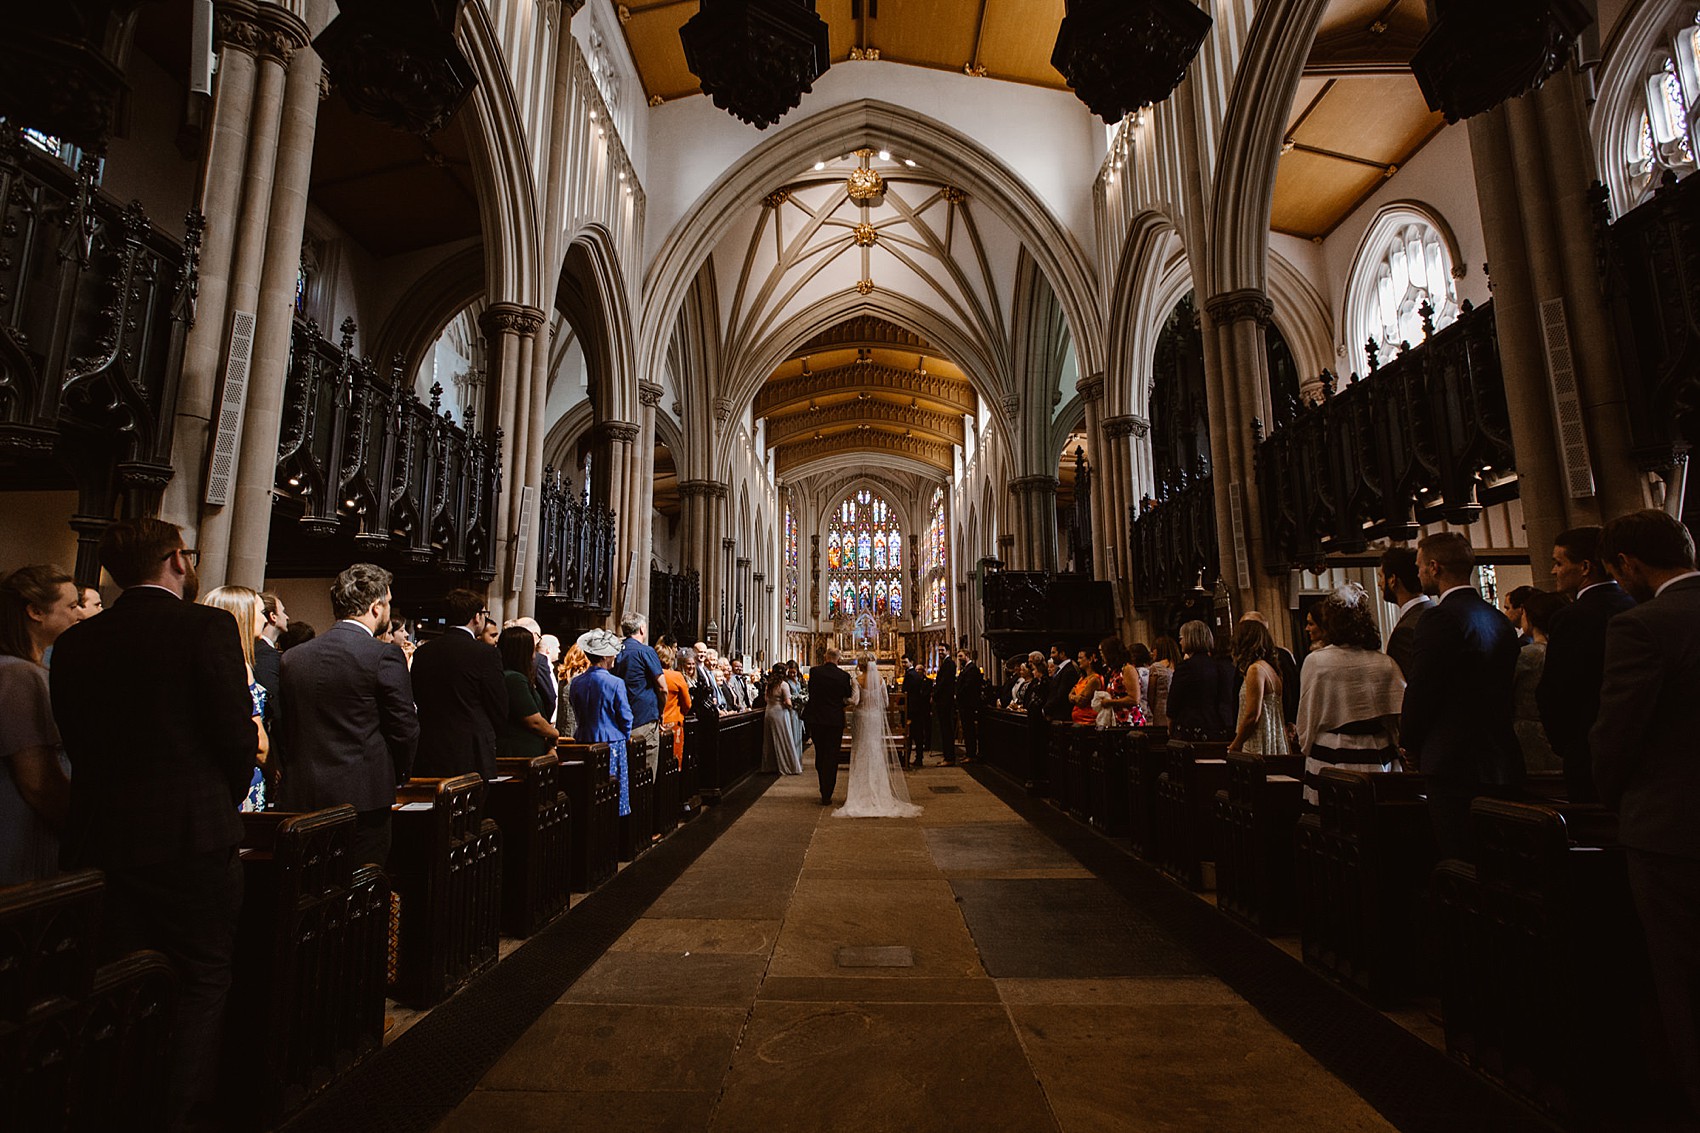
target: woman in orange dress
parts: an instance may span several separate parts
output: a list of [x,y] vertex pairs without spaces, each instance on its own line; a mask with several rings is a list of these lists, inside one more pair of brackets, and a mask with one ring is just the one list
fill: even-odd
[[661,718],[662,730],[674,736],[674,759],[682,766],[684,742],[684,732],[682,726],[685,714],[691,710],[691,699],[688,682],[682,673],[678,649],[670,645],[662,645],[657,651],[663,666],[662,678],[665,685],[665,695]]
[[1072,722],[1079,725],[1093,726],[1096,722],[1097,710],[1092,704],[1093,695],[1105,689],[1105,682],[1099,670],[1099,659],[1096,650],[1084,649],[1079,652],[1077,659],[1077,670],[1081,675],[1071,692],[1070,697]]

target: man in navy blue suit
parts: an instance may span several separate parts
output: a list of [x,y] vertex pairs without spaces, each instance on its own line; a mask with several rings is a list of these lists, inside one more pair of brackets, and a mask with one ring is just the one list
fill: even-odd
[[1401,739],[1407,755],[1428,778],[1430,814],[1440,855],[1470,860],[1474,856],[1469,816],[1471,799],[1481,795],[1515,795],[1523,780],[1522,755],[1513,727],[1512,689],[1520,646],[1515,628],[1470,585],[1475,564],[1471,547],[1465,536],[1449,532],[1426,537],[1418,545],[1418,573],[1425,591],[1439,599],[1417,625],[1403,708]]

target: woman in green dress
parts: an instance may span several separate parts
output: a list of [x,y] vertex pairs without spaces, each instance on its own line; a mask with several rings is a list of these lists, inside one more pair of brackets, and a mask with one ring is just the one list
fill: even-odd
[[551,751],[558,740],[557,729],[542,716],[542,699],[534,683],[537,639],[527,627],[515,625],[503,630],[497,642],[497,648],[502,660],[507,698],[507,712],[497,732],[497,758],[533,758]]

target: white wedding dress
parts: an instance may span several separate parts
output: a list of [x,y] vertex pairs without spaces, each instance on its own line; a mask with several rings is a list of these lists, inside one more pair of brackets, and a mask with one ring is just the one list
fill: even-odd
[[918,817],[923,809],[910,800],[896,745],[887,743],[887,698],[883,678],[874,662],[863,662],[863,687],[853,687],[851,730],[852,742],[846,803],[834,812],[834,817]]

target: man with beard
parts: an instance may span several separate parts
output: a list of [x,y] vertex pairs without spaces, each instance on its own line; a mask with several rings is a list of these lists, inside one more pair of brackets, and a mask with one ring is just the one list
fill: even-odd
[[1386,654],[1393,659],[1408,681],[1418,622],[1434,605],[1434,600],[1423,592],[1417,569],[1417,552],[1410,547],[1389,547],[1381,556],[1379,566],[1383,600],[1397,608],[1396,623],[1386,646]]
[[102,950],[109,956],[153,948],[165,954],[179,975],[180,989],[167,1081],[170,1127],[220,1124],[213,1110],[220,1037],[244,879],[236,851],[245,831],[236,806],[246,796],[259,744],[240,634],[253,632],[220,608],[196,605],[198,552],[184,547],[179,528],[155,518],[117,521],[101,537],[99,561],[124,592],[104,614],[75,624],[57,639],[50,681],[54,713],[72,769],[70,819],[62,842],[65,866],[106,871]]

